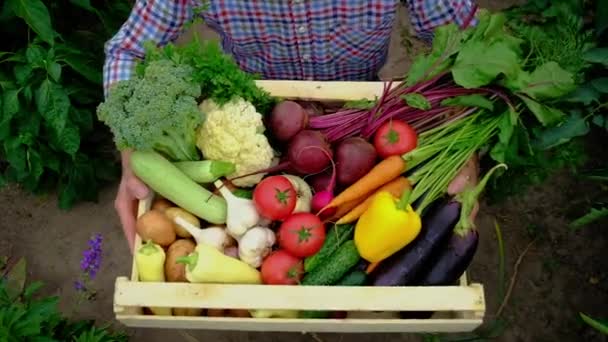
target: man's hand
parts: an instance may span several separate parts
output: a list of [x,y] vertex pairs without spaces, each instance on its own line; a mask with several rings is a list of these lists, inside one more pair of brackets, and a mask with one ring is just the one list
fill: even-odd
[[[475,154],[463,167],[449,185],[447,191],[450,196],[456,195],[461,192],[466,188],[473,187],[478,184],[479,170],[479,163],[477,154]],[[479,208],[479,204],[477,201],[471,213],[471,220],[474,221],[477,215]]]
[[148,187],[135,176],[132,171],[129,163],[131,151],[121,151],[122,165],[122,175],[120,183],[114,205],[119,216],[122,228],[132,253],[134,247],[137,201],[148,197],[149,191]]

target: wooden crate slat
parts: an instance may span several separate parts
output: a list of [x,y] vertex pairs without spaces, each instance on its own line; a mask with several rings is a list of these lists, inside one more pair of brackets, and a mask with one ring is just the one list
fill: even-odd
[[[329,82],[321,81],[303,81],[273,80],[260,80],[255,83],[267,91],[274,96],[285,98],[305,100],[328,101],[349,100],[357,100],[365,98],[371,100],[382,95],[384,84],[383,82],[343,81],[333,81]],[[394,82],[392,86],[396,86],[399,82]]]
[[380,311],[483,311],[485,307],[482,285],[434,287],[381,287],[293,286],[214,284],[168,283],[151,283],[116,281],[115,302],[118,306],[175,307],[186,308],[190,307],[240,309],[287,309],[312,310]]
[[408,332],[412,333],[421,332],[440,332],[447,333],[472,331],[482,323],[482,319],[428,319],[424,320],[418,319],[407,320],[399,319],[267,319],[241,318],[215,317],[172,317],[125,315],[119,315],[118,319],[126,325],[132,327],[157,328],[187,329],[226,330],[271,332],[277,331],[292,332],[325,332],[348,333],[387,333]]

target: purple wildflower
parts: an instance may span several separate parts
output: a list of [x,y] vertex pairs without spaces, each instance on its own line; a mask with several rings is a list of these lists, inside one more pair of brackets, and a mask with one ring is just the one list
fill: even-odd
[[82,271],[86,274],[92,279],[95,277],[100,267],[102,258],[102,237],[100,234],[96,234],[95,236],[88,241],[89,248],[83,252],[83,257],[80,263],[80,267]]
[[75,281],[74,284],[74,288],[78,291],[84,291],[86,290],[86,286],[84,285],[82,281]]

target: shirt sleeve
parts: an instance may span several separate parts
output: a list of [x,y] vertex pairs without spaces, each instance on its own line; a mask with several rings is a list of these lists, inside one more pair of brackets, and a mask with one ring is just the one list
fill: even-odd
[[433,29],[439,26],[450,23],[454,23],[462,28],[477,25],[476,13],[478,8],[474,0],[406,0],[410,19],[413,27],[418,37],[426,41],[431,41],[433,37]]
[[106,96],[110,86],[119,81],[129,79],[133,72],[137,60],[144,58],[144,41],[154,41],[160,46],[176,39],[182,31],[185,23],[192,18],[192,6],[189,0],[137,0],[128,18],[115,35],[105,43],[104,49],[105,53],[105,60],[103,68],[103,80],[104,92]]

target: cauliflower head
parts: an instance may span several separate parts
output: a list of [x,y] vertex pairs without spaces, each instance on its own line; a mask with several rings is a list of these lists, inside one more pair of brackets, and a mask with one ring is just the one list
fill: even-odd
[[[265,128],[262,121],[262,116],[251,103],[238,97],[220,106],[210,98],[200,103],[199,108],[205,117],[203,124],[197,130],[196,144],[206,159],[228,161],[234,163],[236,171],[227,177],[229,179],[267,168],[272,166],[275,153],[264,133]],[[233,180],[235,186],[246,187],[254,186],[262,180],[264,173],[253,175]]]

